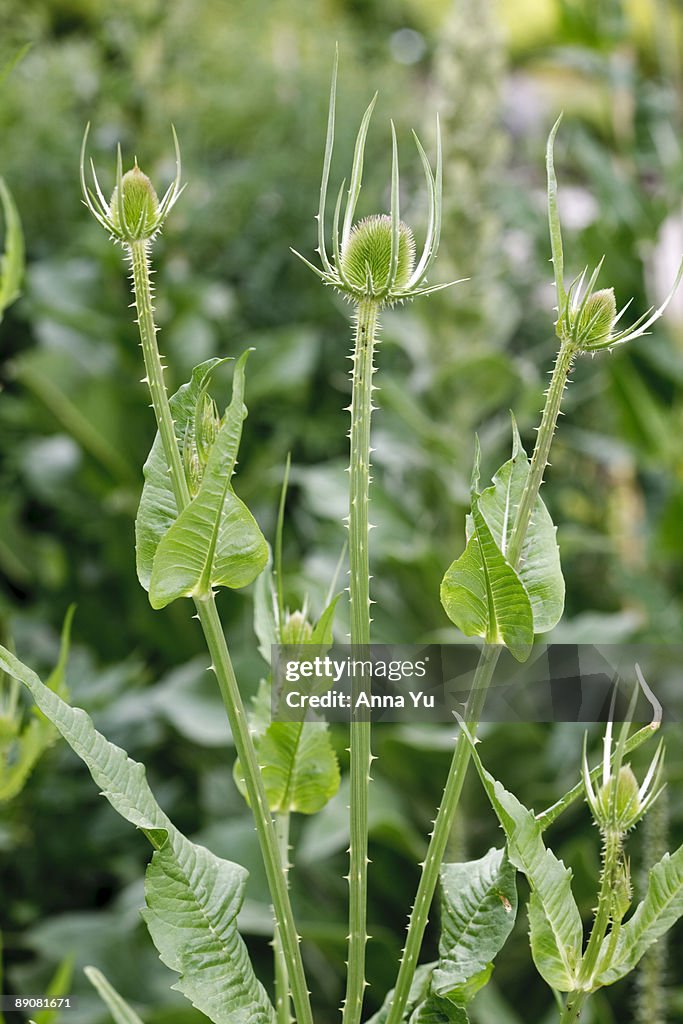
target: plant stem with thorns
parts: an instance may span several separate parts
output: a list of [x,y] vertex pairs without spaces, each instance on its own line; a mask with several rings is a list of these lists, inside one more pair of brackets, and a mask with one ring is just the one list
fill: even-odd
[[[355,339],[353,356],[350,446],[350,487],[349,526],[351,642],[362,660],[370,641],[370,612],[368,536],[369,532],[370,436],[374,366],[373,362],[378,326],[379,304],[370,298],[358,302],[355,313]],[[343,1012],[344,1024],[360,1024],[365,981],[365,951],[367,939],[368,793],[372,758],[371,747],[371,722],[367,720],[368,710],[355,711],[358,697],[369,689],[369,682],[363,675],[357,679],[354,674],[352,689],[352,717],[350,727],[350,776],[349,921],[347,986]]]
[[[277,936],[297,1018],[298,1024],[314,1024],[297,931],[289,897],[286,875],[275,825],[270,811],[254,746],[249,732],[244,706],[212,591],[206,599],[195,599],[195,606],[211,658],[211,669],[216,677],[234,738],[236,751],[242,765],[249,801],[253,814],[273,905]],[[135,240],[125,245],[131,260],[135,303],[148,385],[179,514],[190,503],[190,496],[163,376],[163,367],[157,345],[149,262],[149,241]]]
[[[387,1024],[398,1024],[402,1020],[419,957],[430,908],[439,879],[440,870],[470,761],[470,747],[458,737],[453,757],[422,870],[414,905],[409,918],[407,935]],[[562,400],[577,349],[571,340],[563,340],[553,369],[527,479],[516,514],[506,557],[511,566],[518,570],[532,513],[538,497],[548,459]],[[487,642],[483,646],[464,717],[475,736],[490,684],[503,647]]]

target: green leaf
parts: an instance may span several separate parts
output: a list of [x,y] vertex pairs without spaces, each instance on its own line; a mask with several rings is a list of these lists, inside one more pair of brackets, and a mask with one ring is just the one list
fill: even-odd
[[[262,680],[249,715],[250,729],[254,738],[258,760],[262,767],[262,776],[270,809],[274,812],[313,814],[320,810],[337,792],[341,780],[338,761],[330,740],[327,724],[320,722],[288,723],[270,721],[270,685]],[[239,759],[234,765],[234,779],[243,796],[247,798],[245,782]]]
[[238,359],[234,369],[232,398],[210,452],[198,492],[159,541],[154,557],[149,588],[150,603],[154,609],[162,608],[179,597],[206,598],[214,587],[240,588],[252,582],[264,568],[268,559],[267,545],[255,520],[245,505],[235,494],[231,486],[246,410],[244,403],[245,367],[248,351]]
[[[49,720],[37,709],[34,709],[30,719],[14,738],[11,763],[5,763],[5,759],[0,756],[0,803],[7,802],[17,796],[25,785],[33,769],[46,750],[52,746],[58,737],[58,732]],[[63,623],[58,660],[46,683],[47,687],[62,697],[68,697],[65,677],[70,645],[71,629],[75,608],[72,604],[68,610]]]
[[[433,975],[432,990],[437,996],[445,996],[463,1006],[488,979],[490,972],[488,968],[510,934],[515,921],[517,909],[516,871],[503,850],[491,849],[483,858],[465,863],[448,863],[441,866],[441,898],[442,920],[439,950],[440,959]],[[476,985],[468,986],[469,982],[476,979]]]
[[0,322],[4,311],[20,294],[20,286],[24,271],[24,239],[18,212],[11,195],[3,179],[0,176],[0,203],[2,207],[5,225],[5,245],[4,254],[0,259]]
[[[647,892],[632,917],[621,928],[617,942],[608,964],[602,969],[599,960],[594,987],[608,985],[622,978],[632,971],[646,951],[672,927],[683,915],[683,845],[673,854],[666,853],[663,858],[650,872]],[[609,934],[603,944],[603,952],[609,947]]]
[[85,966],[84,973],[107,1006],[116,1024],[142,1024],[141,1019],[113,987],[99,970],[91,966]]
[[242,903],[248,872],[240,866],[217,857],[182,836],[156,802],[146,780],[145,768],[95,730],[91,719],[83,710],[69,706],[5,648],[0,647],[0,667],[26,686],[42,713],[51,721],[88,768],[97,785],[117,812],[145,833],[156,850],[146,875],[146,922],[164,963],[181,974],[175,986],[216,1024],[242,1024],[246,1019],[255,1024],[274,1024],[275,1014],[264,989],[254,975],[245,946],[237,930],[236,917]]
[[[139,580],[144,589],[149,591],[153,562],[159,542],[176,520],[178,513],[160,436],[157,432],[149,455],[143,468],[144,484],[135,525],[137,571]],[[214,370],[226,360],[214,358],[200,364],[193,369],[190,381],[182,386],[170,399],[170,406],[178,444],[182,449],[188,429],[192,424],[200,397],[208,389]]]
[[276,619],[276,597],[272,569],[268,564],[256,581],[254,588],[254,608],[253,623],[260,655],[270,667],[271,661],[271,646],[278,643],[278,625]]
[[578,984],[578,970],[582,955],[583,929],[580,914],[571,889],[571,872],[543,843],[541,828],[532,811],[525,807],[485,770],[467,729],[463,724],[463,735],[471,747],[472,756],[491,804],[505,832],[508,842],[508,856],[512,864],[525,874],[533,891],[529,908],[531,951],[538,971],[550,986],[560,991],[574,991]]
[[[45,995],[51,998],[65,997],[69,992],[71,987],[73,971],[73,958],[71,955],[64,958],[57,968],[47,987]],[[61,1010],[57,1008],[48,1008],[36,1012],[34,1024],[54,1024],[61,1017]]]
[[473,531],[464,553],[448,568],[441,585],[441,602],[450,619],[467,636],[482,636],[489,644],[504,643],[518,661],[525,661],[529,654],[533,643],[533,615],[529,598],[516,572],[504,558],[479,507],[477,495],[472,495],[472,519]]
[[[561,568],[559,548],[556,539],[556,529],[542,499],[538,496],[524,543],[517,572],[529,598],[533,615],[534,633],[543,633],[553,628],[561,618],[564,606],[565,586]],[[512,456],[493,477],[493,485],[483,491],[479,497],[479,507],[501,552],[506,553],[522,494],[529,472],[529,460],[522,446],[514,416],[512,420],[513,440]]]
[[333,623],[337,605],[342,594],[337,594],[330,602],[324,610],[314,628],[310,643],[324,648],[329,648],[333,643]]
[[294,723],[273,722],[268,728],[258,747],[259,762],[263,765],[263,779],[270,806],[273,811],[284,812],[294,811],[306,814],[316,813],[333,797],[339,788],[340,776],[338,761],[330,740],[327,724],[314,722]]
[[469,1019],[464,1008],[443,997],[431,993],[424,1002],[419,1005],[410,1017],[410,1024],[469,1024]]

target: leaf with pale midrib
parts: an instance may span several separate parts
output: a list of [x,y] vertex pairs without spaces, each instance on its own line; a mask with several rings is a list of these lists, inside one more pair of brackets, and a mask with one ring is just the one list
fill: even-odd
[[[144,483],[135,525],[136,545],[136,562],[139,581],[145,590],[149,590],[154,558],[159,542],[177,518],[178,512],[160,436],[158,432],[143,468]],[[188,426],[193,421],[200,394],[208,388],[214,371],[224,360],[213,358],[200,364],[193,369],[190,381],[179,388],[169,401],[178,445],[182,451]]]
[[[535,634],[543,633],[553,628],[561,618],[564,606],[565,588],[556,536],[556,530],[546,506],[539,495],[536,501],[523,545],[517,571],[531,604]],[[529,460],[522,446],[514,417],[512,421],[513,439],[512,457],[494,474],[492,486],[483,490],[479,497],[479,507],[499,548],[506,554],[523,490],[529,473]]]
[[91,719],[83,710],[69,706],[11,653],[0,646],[0,667],[27,687],[38,707],[55,726],[85,764],[106,798],[125,819],[143,830],[156,850],[146,874],[146,921],[163,962],[181,974],[175,986],[216,1024],[274,1024],[275,1012],[253,971],[244,942],[237,931],[236,918],[241,905],[248,872],[241,866],[220,858],[183,837],[157,803],[146,780],[145,768],[95,730]]
[[450,619],[468,636],[480,636],[490,643],[504,643],[518,661],[525,661],[529,654],[533,643],[533,616],[529,598],[517,574],[503,556],[479,507],[477,495],[472,494],[472,513],[473,531],[465,551],[448,569],[441,584],[441,602]]
[[510,861],[516,868],[524,873],[532,889],[530,908],[530,934],[532,955],[537,968],[549,985],[561,991],[573,991],[577,986],[579,966],[582,958],[583,930],[580,914],[571,889],[571,872],[543,842],[541,828],[532,811],[528,809],[487,772],[467,731],[463,727],[463,739],[470,744],[471,754],[491,804],[505,832],[508,842],[507,850]]
[[439,948],[440,958],[433,975],[432,990],[436,995],[446,996],[459,1002],[469,1001],[478,985],[467,985],[479,976],[483,985],[488,978],[487,969],[506,941],[515,922],[517,908],[516,871],[503,850],[491,849],[483,858],[465,863],[446,863],[441,866],[441,898],[442,918]]
[[232,398],[211,449],[198,492],[159,541],[154,557],[149,588],[150,604],[156,609],[162,608],[179,597],[206,598],[214,587],[242,588],[252,582],[267,564],[268,554],[267,544],[251,513],[233,491],[231,481],[236,462],[246,410],[244,403],[245,365],[249,349],[235,362]]

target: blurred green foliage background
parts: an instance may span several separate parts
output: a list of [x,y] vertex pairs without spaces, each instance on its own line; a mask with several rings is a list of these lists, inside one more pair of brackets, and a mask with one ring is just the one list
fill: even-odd
[[[153,614],[134,574],[133,525],[144,460],[153,438],[123,261],[80,204],[77,157],[86,121],[101,180],[112,186],[116,141],[162,188],[173,174],[170,122],[180,137],[187,189],[156,248],[158,317],[173,390],[200,360],[256,347],[249,364],[247,420],[237,487],[271,539],[286,453],[294,459],[285,536],[288,605],[320,610],[344,543],[349,345],[348,308],[291,256],[290,244],[310,256],[313,245],[330,72],[336,40],[341,51],[335,182],[347,173],[358,121],[375,88],[381,92],[369,141],[361,213],[384,211],[388,200],[390,115],[400,132],[403,216],[420,234],[427,215],[421,168],[408,131],[413,126],[433,153],[435,110],[441,112],[445,152],[443,244],[433,279],[470,278],[456,288],[386,314],[380,358],[373,506],[375,636],[378,641],[448,642],[455,639],[438,601],[440,576],[462,547],[475,430],[482,440],[485,476],[507,457],[511,407],[529,448],[555,348],[553,303],[544,207],[544,144],[551,123],[565,110],[556,153],[568,275],[606,256],[602,286],[614,285],[619,305],[634,295],[634,316],[666,295],[683,248],[683,5],[677,0],[327,0],[320,1],[0,0],[0,67],[28,42],[31,48],[0,87],[0,168],[21,211],[29,258],[23,298],[5,315],[0,343],[0,624],[23,658],[40,670],[52,666],[67,605],[77,603],[69,681],[73,700],[91,711],[99,728],[148,765],[153,788],[178,825],[253,872],[242,923],[262,977],[270,977],[268,896],[249,817],[230,779],[231,744],[207,673],[200,636],[184,602]],[[567,587],[567,613],[553,640],[683,642],[683,293],[649,337],[614,355],[578,363],[543,494],[558,527]],[[0,915],[9,990],[38,992],[67,951],[74,956],[81,1005],[68,1024],[100,1024],[108,1018],[78,970],[88,962],[100,967],[151,1024],[195,1024],[203,1018],[174,993],[139,918],[145,845],[98,797],[83,767],[59,744],[42,759],[25,790],[0,817]],[[393,979],[422,854],[449,758],[454,730],[377,728],[373,811],[368,1010],[376,1008]],[[319,818],[296,823],[293,885],[320,1022],[334,1019],[344,973],[346,802],[343,792]],[[487,765],[530,805],[546,805],[577,779],[581,737],[575,726],[487,727]],[[554,1011],[525,949],[523,917],[473,1015],[480,1024],[554,1020]],[[574,870],[583,911],[590,914],[598,865],[596,833],[579,807],[556,826],[552,839]],[[248,593],[223,595],[221,607],[245,693],[254,690],[260,674]],[[472,779],[450,854],[476,857],[500,837]],[[587,1022],[635,1021],[632,981],[596,999]],[[683,758],[673,736],[669,748],[671,837],[683,841]],[[670,1020],[683,1020],[683,980],[674,949],[668,970]]]

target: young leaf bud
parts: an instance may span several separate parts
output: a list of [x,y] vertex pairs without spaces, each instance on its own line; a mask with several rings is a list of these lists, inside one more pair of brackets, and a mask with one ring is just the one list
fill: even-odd
[[613,921],[621,921],[629,910],[632,900],[632,891],[629,862],[623,855],[616,870],[613,882],[611,916]]
[[200,486],[203,474],[203,467],[200,462],[196,444],[188,428],[186,432],[183,448],[183,463],[186,480],[192,497],[196,496]]
[[220,428],[221,419],[215,402],[204,391],[197,409],[195,424],[195,435],[197,450],[202,469],[206,466],[210,453]]

